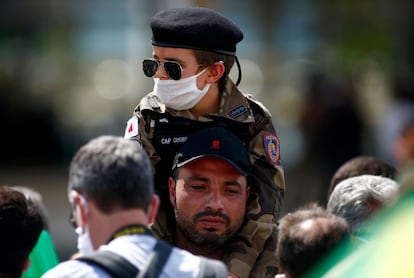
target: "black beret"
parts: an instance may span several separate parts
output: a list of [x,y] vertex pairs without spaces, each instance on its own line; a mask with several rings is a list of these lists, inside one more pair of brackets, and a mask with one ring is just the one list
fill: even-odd
[[183,8],[176,8],[164,10],[157,13],[151,18],[150,25],[153,33],[152,44],[157,46],[206,50],[228,55],[235,55],[236,51],[236,44],[243,39],[243,33],[233,22],[219,13],[210,9],[201,7],[187,7]]

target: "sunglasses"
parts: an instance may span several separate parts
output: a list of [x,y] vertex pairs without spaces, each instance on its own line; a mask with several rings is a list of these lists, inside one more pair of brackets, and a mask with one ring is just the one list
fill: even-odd
[[73,211],[71,211],[69,217],[69,222],[74,229],[75,229],[79,226],[78,225],[76,221],[74,216]]
[[181,78],[183,69],[181,65],[177,62],[173,61],[164,61],[153,59],[144,59],[143,62],[143,68],[144,74],[148,77],[153,77],[156,73],[158,69],[161,64],[163,65],[165,71],[170,78],[174,80],[178,80]]

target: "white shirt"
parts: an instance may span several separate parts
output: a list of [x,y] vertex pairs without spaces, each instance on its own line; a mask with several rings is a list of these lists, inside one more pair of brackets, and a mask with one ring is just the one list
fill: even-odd
[[[113,240],[108,244],[100,247],[99,250],[109,250],[118,254],[126,259],[140,270],[146,269],[149,262],[150,255],[153,250],[157,240],[150,235],[136,234],[130,235],[122,236]],[[168,278],[166,277],[177,278],[198,277],[200,270],[201,258],[183,250],[174,247],[159,277]],[[99,267],[79,260],[70,260],[61,263],[44,274],[41,278],[62,277],[78,278],[83,277],[98,278],[112,278],[109,274]]]

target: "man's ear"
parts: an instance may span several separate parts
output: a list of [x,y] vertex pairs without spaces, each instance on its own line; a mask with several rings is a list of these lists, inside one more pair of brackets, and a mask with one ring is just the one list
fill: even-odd
[[85,198],[80,194],[76,191],[71,191],[71,197],[75,207],[75,214],[74,216],[76,220],[78,225],[83,228],[86,222],[88,215],[88,209]]
[[148,213],[147,215],[148,221],[148,225],[152,225],[155,220],[157,215],[160,202],[159,196],[155,194],[154,194],[151,199],[150,205],[148,209]]
[[174,208],[175,206],[175,193],[176,183],[175,181],[171,176],[168,181],[169,193],[169,198],[171,203]]
[[218,82],[223,75],[225,71],[225,67],[223,62],[221,61],[217,62],[216,62],[208,67],[208,73],[206,81],[212,84]]

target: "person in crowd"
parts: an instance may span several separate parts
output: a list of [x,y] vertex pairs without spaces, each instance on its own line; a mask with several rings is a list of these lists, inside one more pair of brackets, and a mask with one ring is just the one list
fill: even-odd
[[394,140],[392,141],[392,145],[391,147],[392,151],[392,155],[397,164],[399,168],[414,167],[414,116],[412,119],[408,120],[401,129]]
[[358,156],[347,161],[336,171],[331,180],[330,191],[328,197],[327,210],[346,219],[350,227],[351,236],[351,240],[343,243],[324,259],[311,273],[314,277],[321,277],[330,272],[332,267],[342,262],[350,254],[356,251],[368,242],[379,231],[370,225],[373,218],[385,208],[392,205],[397,196],[400,187],[397,181],[399,171],[389,163],[377,157],[371,156]]
[[193,255],[188,252],[166,244],[155,238],[147,227],[155,219],[159,202],[159,198],[154,192],[150,161],[146,153],[136,142],[119,137],[106,135],[94,138],[79,149],[71,161],[69,173],[68,190],[69,201],[73,209],[73,217],[72,221],[78,234],[78,248],[81,255],[75,259],[64,262],[47,272],[43,277],[137,277],[138,273],[144,277],[227,277],[227,267],[221,262],[208,259]]
[[[179,149],[174,160],[173,175],[169,180],[170,201],[174,208],[176,222],[173,237],[164,239],[195,254],[222,260],[235,237],[239,235],[238,231],[241,229],[246,218],[247,204],[252,186],[248,183],[251,164],[247,153],[241,141],[232,133],[222,128],[206,128],[190,135],[185,143]],[[276,262],[274,254],[277,236],[275,223],[273,227],[272,236],[263,243],[269,247],[257,255],[258,257],[248,277],[273,277],[276,273]],[[241,238],[238,240],[249,240]]]
[[43,229],[48,230],[49,230],[49,221],[48,212],[42,196],[41,193],[36,190],[35,189],[28,186],[20,185],[9,185],[12,189],[16,190],[24,194],[26,198],[31,200],[38,209],[42,219],[43,223]]
[[345,73],[339,78],[324,70],[319,67],[311,67],[308,73],[304,77],[304,105],[299,114],[298,121],[298,126],[302,132],[304,141],[303,162],[307,170],[317,174],[320,185],[309,194],[319,193],[313,199],[321,203],[326,201],[326,194],[329,181],[336,169],[345,161],[351,158],[362,154],[364,133],[364,119],[358,104],[356,87],[351,77]]
[[346,219],[354,236],[364,240],[366,231],[364,225],[368,219],[374,215],[377,211],[388,205],[394,200],[395,200],[399,189],[399,183],[392,179],[384,177],[372,175],[361,175],[346,179],[337,184],[330,196],[327,206],[328,210],[337,215],[341,216]]
[[31,200],[37,208],[41,216],[43,229],[35,246],[29,255],[30,265],[21,276],[21,278],[38,278],[47,271],[57,265],[59,262],[54,244],[51,237],[49,233],[49,223],[48,212],[43,200],[41,193],[31,187],[19,185],[11,186],[11,188],[24,194],[26,198]]
[[378,157],[365,155],[361,155],[352,158],[348,160],[339,167],[335,172],[331,178],[328,193],[328,199],[337,184],[345,179],[352,177],[366,174],[367,175],[373,175],[380,176],[388,178],[395,180],[398,174],[397,168],[390,163]]
[[[236,55],[236,46],[243,38],[243,33],[236,24],[223,15],[211,9],[199,7],[187,7],[161,10],[151,18],[152,42],[152,57],[144,60],[142,66],[145,75],[154,79],[154,90],[141,99],[125,129],[125,137],[137,140],[149,154],[155,171],[155,185],[161,199],[161,207],[153,229],[160,238],[171,236],[172,231],[168,227],[174,226],[174,214],[168,199],[168,182],[175,153],[181,144],[187,140],[188,135],[197,130],[212,126],[223,127],[235,133],[245,145],[253,165],[251,195],[248,205],[246,218],[237,238],[233,247],[226,249],[224,260],[234,275],[240,277],[248,277],[252,267],[265,246],[265,242],[272,234],[274,225],[280,213],[284,197],[285,183],[280,156],[280,142],[273,125],[271,115],[264,106],[251,95],[241,92],[238,87],[241,76],[240,65]],[[234,63],[238,66],[239,77],[235,84],[228,76]]]
[[29,255],[36,244],[42,230],[42,219],[38,209],[31,200],[26,198],[24,194],[7,186],[0,186],[0,242],[1,249],[0,256],[0,277],[17,278],[28,268],[30,264]]
[[[314,203],[312,203],[282,217],[279,222],[276,255],[278,261],[279,273],[276,277],[285,277],[290,278],[303,277],[307,277],[306,274],[338,246],[349,237],[349,227],[345,219],[330,212]],[[308,276],[311,277],[321,277],[319,276]]]
[[414,173],[413,168],[404,168],[397,178],[397,180],[401,185],[399,189],[398,199],[393,203],[379,211],[375,217],[367,223],[369,229],[375,231],[369,239],[369,244],[365,244],[356,250],[351,252],[343,251],[344,259],[336,263],[323,277],[331,278],[338,278],[353,277],[357,278],[368,277],[413,277],[414,273],[414,266],[412,262],[411,255],[414,248],[414,242],[412,238],[414,231],[413,219],[414,215]]

